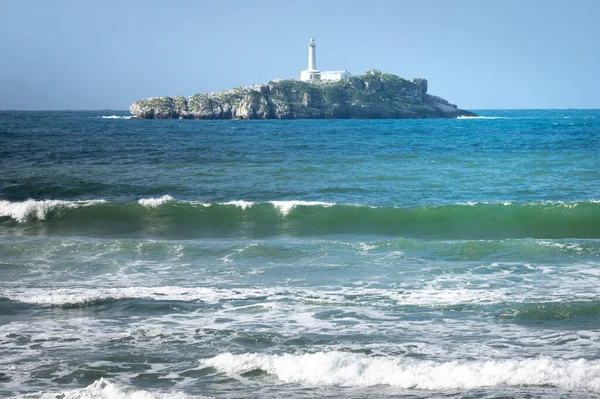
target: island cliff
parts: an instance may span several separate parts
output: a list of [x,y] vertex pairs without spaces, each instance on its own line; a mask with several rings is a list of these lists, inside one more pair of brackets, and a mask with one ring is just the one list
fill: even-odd
[[151,98],[134,102],[129,111],[138,118],[151,119],[169,119],[173,118],[194,119],[313,119],[324,118],[333,119],[356,118],[453,118],[460,116],[476,116],[472,112],[463,110],[441,98],[427,94],[427,80],[419,78],[409,81],[395,75],[382,73],[377,70],[372,70],[363,75],[337,81],[318,81],[280,80],[262,84],[211,93],[193,95],[187,99],[181,96]]

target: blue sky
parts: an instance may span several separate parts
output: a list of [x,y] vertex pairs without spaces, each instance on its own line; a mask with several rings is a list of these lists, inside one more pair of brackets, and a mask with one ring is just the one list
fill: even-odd
[[0,0],[0,109],[128,109],[131,102],[145,97],[180,94],[184,96],[296,76],[306,67],[308,39],[313,36],[317,43],[318,69],[347,69],[356,75],[375,68],[407,78],[423,77],[429,80],[429,93],[441,96],[465,109],[510,108],[600,108],[600,0],[543,1],[523,0],[486,1],[456,0],[287,1],[182,0],[178,1],[66,1]]

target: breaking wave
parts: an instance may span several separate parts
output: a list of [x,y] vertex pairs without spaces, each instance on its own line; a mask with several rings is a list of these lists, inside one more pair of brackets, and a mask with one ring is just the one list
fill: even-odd
[[205,287],[159,286],[155,287],[141,286],[129,287],[94,287],[5,289],[0,298],[32,305],[79,307],[99,305],[112,301],[135,299],[144,299],[160,301],[174,301],[199,302],[215,304],[224,301],[271,301],[300,302],[310,304],[330,304],[356,306],[377,304],[383,306],[450,308],[454,306],[495,306],[501,317],[519,319],[558,320],[582,317],[600,317],[600,301],[597,294],[586,292],[568,292],[556,291],[550,294],[537,292],[533,290],[526,294],[517,294],[507,289],[486,290],[457,288],[453,289],[442,289],[424,288],[405,290],[378,288],[322,287],[313,289],[307,288],[278,287],[262,288],[237,288],[233,289]]
[[111,115],[107,116],[101,116],[102,119],[122,119],[127,120],[132,118],[132,116],[131,115],[127,116]]
[[164,196],[157,198],[143,198],[138,201],[139,204],[150,208],[155,208],[168,202],[174,200],[170,195],[164,195]]
[[94,305],[113,300],[130,299],[149,299],[179,301],[200,301],[210,303],[214,303],[224,299],[239,299],[253,296],[250,292],[235,292],[210,288],[191,288],[168,286],[161,287],[131,287],[109,288],[55,288],[50,290],[44,289],[32,289],[18,293],[5,293],[8,299],[24,303],[42,305],[55,306]]
[[130,387],[110,382],[102,378],[82,389],[77,389],[65,391],[58,393],[43,393],[40,398],[47,399],[54,399],[58,398],[65,399],[190,399],[194,398],[198,399],[209,398],[201,396],[194,396],[181,392],[174,391],[168,392],[149,391]]
[[105,203],[105,200],[77,201],[47,200],[28,200],[20,202],[13,202],[4,200],[0,200],[0,218],[4,217],[8,217],[20,222],[24,222],[29,219],[45,220],[49,212],[64,209],[71,209]]
[[35,233],[43,227],[45,232],[60,234],[130,234],[157,238],[246,237],[332,235],[342,234],[385,235],[420,238],[446,239],[561,238],[600,238],[600,202],[594,201],[565,203],[555,202],[525,203],[474,203],[410,208],[388,207],[301,201],[276,201],[266,202],[232,201],[221,203],[207,203],[176,200],[166,195],[158,198],[144,198],[136,202],[108,202],[101,200],[84,201],[30,200],[20,202],[0,201],[0,225]]
[[204,366],[214,368],[220,372],[235,375],[255,371],[262,371],[274,376],[286,383],[291,383],[324,386],[344,386],[365,387],[386,385],[410,389],[430,390],[469,389],[484,387],[515,386],[554,386],[579,391],[600,392],[600,361],[572,360],[555,359],[543,357],[516,360],[510,359],[502,360],[437,362],[404,358],[376,357],[353,353],[339,352],[321,352],[309,354],[285,354],[281,355],[247,354],[236,355],[227,353],[203,361]]

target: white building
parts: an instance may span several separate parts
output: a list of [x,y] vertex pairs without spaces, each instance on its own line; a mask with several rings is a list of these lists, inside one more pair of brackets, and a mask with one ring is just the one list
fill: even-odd
[[334,81],[346,79],[351,76],[351,73],[345,70],[331,71],[321,71],[317,70],[316,65],[316,44],[313,38],[311,38],[309,43],[308,66],[308,70],[301,71],[301,75],[300,80],[304,81],[319,80],[332,80]]
[[320,79],[323,80],[341,80],[346,79],[351,76],[351,73],[345,70],[341,70],[337,71],[324,71],[320,72]]

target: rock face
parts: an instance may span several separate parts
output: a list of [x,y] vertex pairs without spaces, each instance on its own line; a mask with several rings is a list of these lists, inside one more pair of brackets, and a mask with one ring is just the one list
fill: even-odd
[[240,88],[211,93],[193,95],[187,99],[180,96],[151,98],[134,102],[129,111],[138,118],[151,119],[308,119],[326,118],[330,119],[347,118],[454,118],[460,116],[476,116],[471,112],[459,109],[442,98],[427,94],[427,79],[415,78],[412,82],[391,74],[384,74],[377,70],[372,70],[361,76],[354,76],[342,81],[322,81],[308,82],[296,80],[282,80]]

